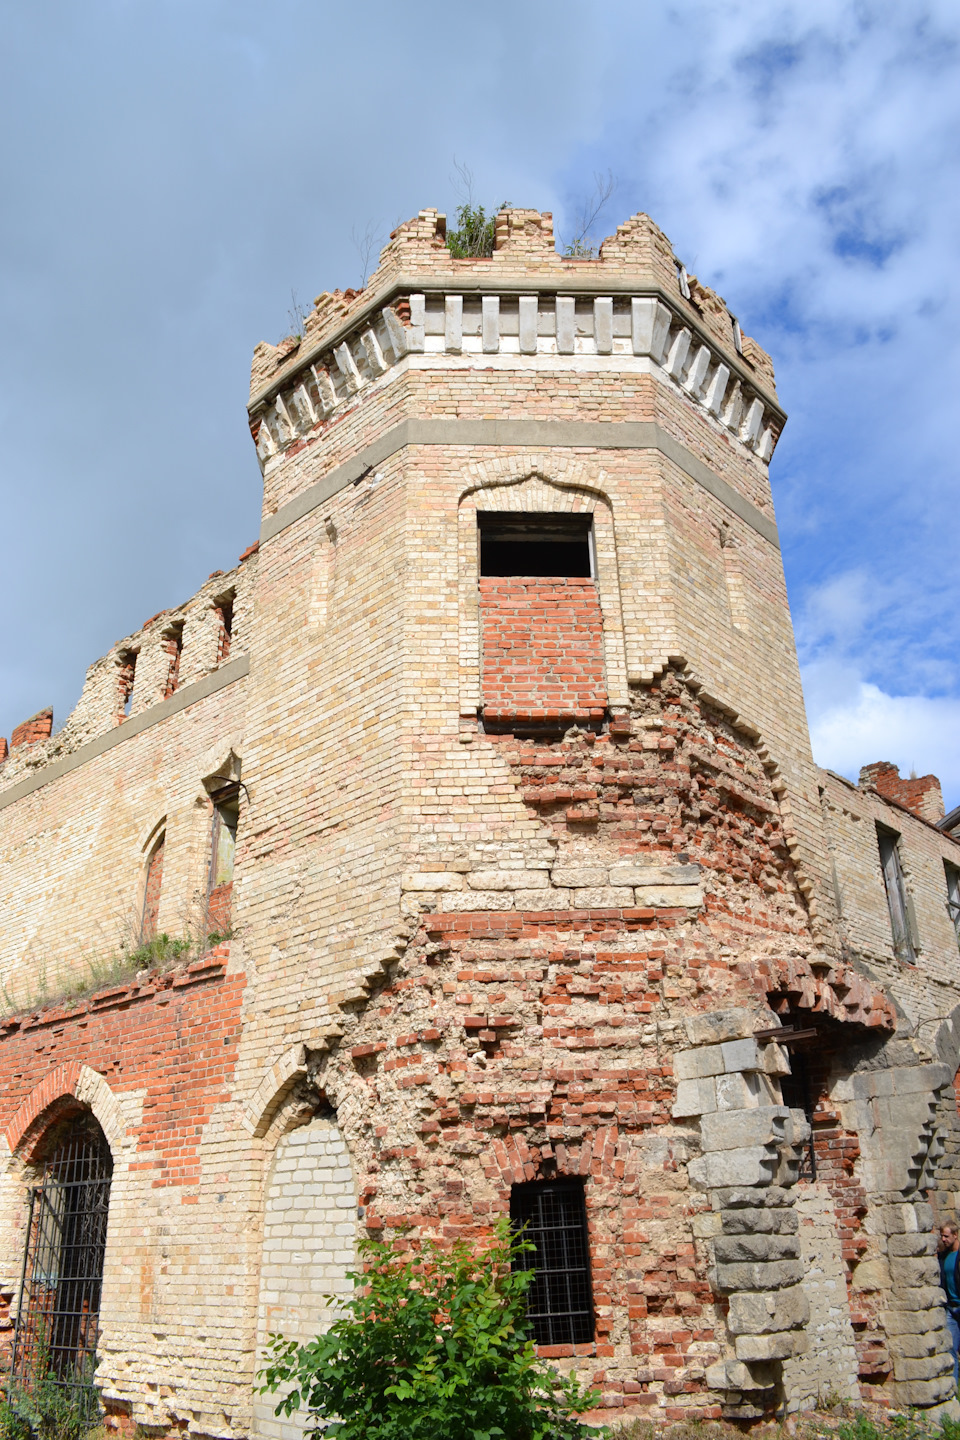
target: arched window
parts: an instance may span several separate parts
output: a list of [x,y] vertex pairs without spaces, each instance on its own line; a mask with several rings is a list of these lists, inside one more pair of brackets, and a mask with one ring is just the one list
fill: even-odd
[[113,1162],[107,1141],[96,1119],[86,1112],[56,1129],[48,1156],[38,1165],[37,1182],[31,1189],[12,1364],[12,1379],[29,1389],[36,1381],[51,1378],[68,1389],[89,1388],[95,1361],[109,1201]]
[[162,881],[165,838],[165,831],[161,833],[151,850],[147,862],[141,923],[140,943],[144,944],[156,937],[157,929]]

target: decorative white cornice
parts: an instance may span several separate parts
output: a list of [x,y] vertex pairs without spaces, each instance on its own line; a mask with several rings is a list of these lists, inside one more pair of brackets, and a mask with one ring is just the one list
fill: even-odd
[[672,384],[709,414],[728,434],[763,462],[769,462],[784,420],[783,411],[714,342],[656,295],[471,294],[465,293],[410,292],[408,324],[390,304],[375,312],[363,311],[351,330],[332,336],[327,351],[313,350],[290,369],[277,390],[270,386],[250,404],[258,454],[263,465],[298,442],[407,356],[448,356],[484,364],[490,356],[515,357],[520,367],[536,356],[565,365],[595,357],[645,358],[664,383]]

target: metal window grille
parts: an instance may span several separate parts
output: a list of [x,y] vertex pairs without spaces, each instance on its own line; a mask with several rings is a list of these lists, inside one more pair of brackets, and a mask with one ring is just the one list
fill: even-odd
[[515,1231],[523,1230],[524,1237],[533,1242],[536,1250],[523,1253],[514,1261],[518,1268],[535,1270],[535,1278],[527,1294],[528,1314],[537,1344],[543,1345],[591,1343],[595,1334],[584,1188],[577,1181],[529,1182],[514,1186],[511,1192],[511,1221]]
[[71,1390],[89,1384],[95,1360],[110,1188],[113,1164],[106,1138],[91,1116],[76,1122],[43,1165],[40,1183],[30,1191],[29,1212],[11,1370],[12,1379],[29,1388],[39,1380],[51,1381]]

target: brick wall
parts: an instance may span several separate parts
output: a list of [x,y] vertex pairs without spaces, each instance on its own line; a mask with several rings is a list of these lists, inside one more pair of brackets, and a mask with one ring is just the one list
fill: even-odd
[[482,688],[484,717],[488,719],[601,719],[606,705],[602,641],[603,622],[595,582],[588,578],[481,577],[479,582],[482,635]]
[[902,777],[897,766],[889,762],[876,762],[861,768],[858,781],[862,788],[874,788],[883,798],[891,800],[933,824],[944,818],[945,811],[940,783],[937,776],[930,774],[920,777]]
[[[336,1317],[336,1311],[326,1303],[327,1297],[352,1294],[352,1285],[345,1273],[355,1265],[356,1213],[356,1187],[345,1141],[333,1120],[320,1116],[280,1138],[265,1192],[258,1316],[258,1347],[262,1364],[268,1335],[275,1332],[305,1342],[325,1330]],[[303,1435],[307,1416],[278,1417],[273,1413],[281,1393],[256,1397],[254,1405],[255,1432],[266,1440],[290,1440],[291,1435]]]
[[51,735],[53,720],[53,711],[51,707],[43,710],[14,728],[11,734],[10,749],[15,750],[25,746],[29,746],[46,739]]

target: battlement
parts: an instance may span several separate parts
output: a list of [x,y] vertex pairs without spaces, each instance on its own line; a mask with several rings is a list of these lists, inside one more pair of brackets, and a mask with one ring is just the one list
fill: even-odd
[[16,784],[80,750],[84,746],[155,710],[161,703],[177,696],[180,704],[187,703],[195,685],[248,650],[253,584],[258,548],[256,544],[247,549],[232,572],[214,572],[195,594],[178,606],[151,616],[139,630],[124,637],[89,667],[79,700],[61,728],[53,733],[53,709],[49,706],[13,729],[8,749],[6,739],[0,740],[0,798]]
[[721,298],[684,271],[664,234],[643,213],[631,218],[601,245],[597,259],[561,256],[556,250],[550,212],[510,209],[496,215],[494,253],[486,258],[455,259],[446,246],[446,217],[429,209],[395,230],[366,289],[319,295],[301,336],[256,347],[251,375],[250,424],[263,466],[309,434],[323,430],[354,397],[408,357],[423,356],[514,357],[521,367],[536,357],[555,357],[559,365],[631,356],[656,368],[659,377],[695,401],[727,434],[764,462],[769,461],[786,417],[777,401],[772,364],[764,351],[743,332]]
[[861,789],[873,788],[881,797],[892,801],[934,825],[944,818],[945,810],[939,778],[932,774],[919,777],[901,777],[898,766],[890,762],[880,761],[862,767],[859,774],[859,785]]

